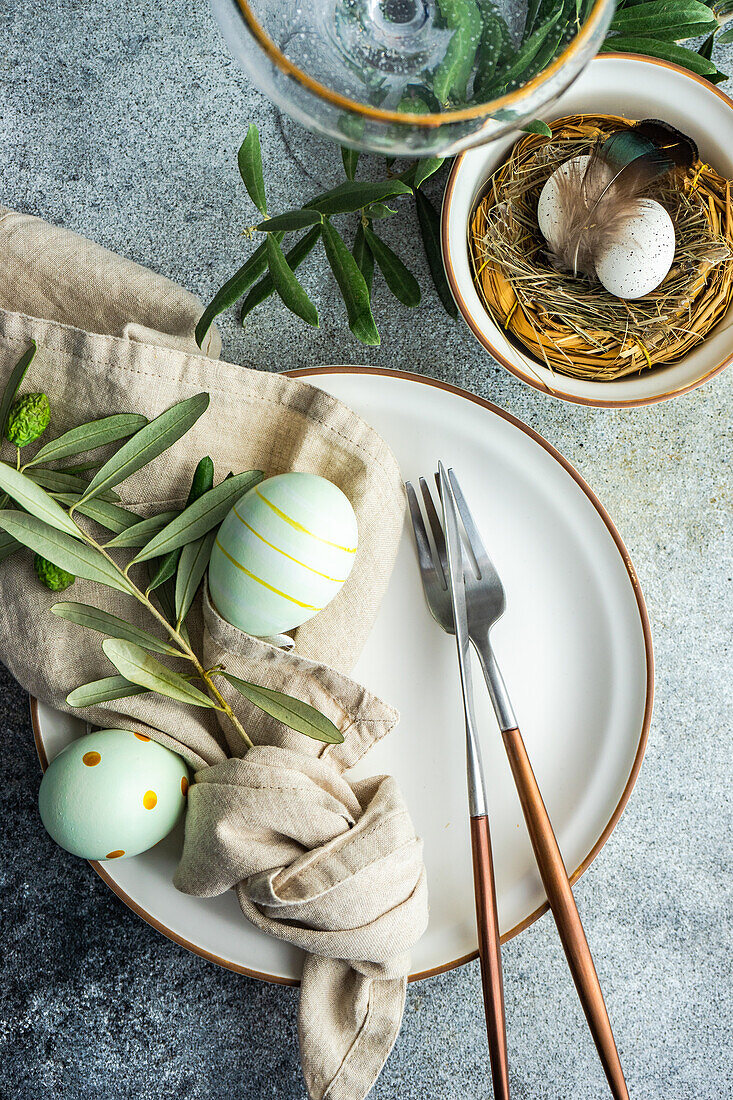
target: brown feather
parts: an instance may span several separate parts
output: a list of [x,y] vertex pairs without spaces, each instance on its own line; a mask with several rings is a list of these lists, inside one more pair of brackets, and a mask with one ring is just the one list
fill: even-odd
[[644,120],[631,130],[617,131],[593,149],[584,170],[574,165],[557,177],[558,205],[562,215],[561,228],[548,253],[549,259],[557,268],[595,278],[595,258],[617,241],[626,222],[638,212],[639,199],[653,181],[677,166],[690,166],[698,153],[693,142],[674,128],[656,120]]

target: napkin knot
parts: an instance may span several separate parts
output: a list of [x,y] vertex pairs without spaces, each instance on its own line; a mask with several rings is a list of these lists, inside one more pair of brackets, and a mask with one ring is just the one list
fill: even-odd
[[278,746],[262,745],[253,747],[243,759],[230,759],[199,771],[190,789],[183,855],[174,882],[181,891],[199,896],[212,896],[234,886],[244,915],[261,929],[306,951],[298,1025],[302,1059],[310,1095],[317,1099],[355,1098],[355,1081],[373,1081],[390,1050],[399,1028],[411,949],[427,924],[427,894],[422,848],[395,780],[385,775],[351,783],[325,755],[318,758]]

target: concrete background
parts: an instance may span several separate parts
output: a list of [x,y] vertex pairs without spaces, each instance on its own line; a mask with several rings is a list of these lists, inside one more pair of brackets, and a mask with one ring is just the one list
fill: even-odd
[[[632,1097],[642,1100],[718,1100],[733,1093],[730,1043],[730,705],[731,569],[730,370],[682,399],[645,409],[616,412],[567,406],[522,385],[484,355],[462,324],[449,321],[431,288],[410,213],[390,227],[426,292],[418,313],[408,313],[377,280],[374,298],[383,347],[367,350],[352,340],[324,264],[310,261],[303,279],[321,310],[322,326],[314,333],[271,300],[241,330],[233,315],[221,325],[227,359],[269,370],[331,362],[373,363],[425,373],[470,388],[516,413],[562,450],[598,492],[620,528],[640,576],[652,620],[657,664],[656,708],[646,761],[626,815],[576,892],[609,1006]],[[247,247],[239,232],[256,219],[237,174],[235,152],[250,120],[260,125],[272,210],[298,205],[307,193],[341,179],[339,152],[281,119],[230,60],[204,0],[166,3],[6,0],[0,11],[0,203],[65,225],[182,283],[206,300],[239,263]],[[35,809],[39,777],[25,694],[0,668],[0,723],[5,766],[0,791],[4,849],[0,864],[5,969],[0,995],[0,1097],[15,1100],[186,1097],[303,1100],[295,1032],[296,991],[258,983],[208,964],[162,937],[124,907],[84,863],[66,856],[45,836]],[[504,949],[513,1095],[520,1100],[592,1100],[608,1094],[550,918],[546,917]],[[473,965],[410,987],[402,1034],[373,1094],[376,1100],[487,1100],[491,1095],[478,969]]]

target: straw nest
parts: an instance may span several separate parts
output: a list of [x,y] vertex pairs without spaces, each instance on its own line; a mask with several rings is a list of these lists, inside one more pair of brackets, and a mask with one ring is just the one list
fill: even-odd
[[493,174],[471,220],[469,239],[474,278],[482,301],[494,322],[538,361],[554,371],[586,380],[611,381],[681,359],[700,342],[725,313],[733,296],[733,210],[731,204],[731,182],[719,176],[711,167],[698,161],[689,171],[677,170],[647,191],[668,210],[676,229],[676,250],[673,266],[661,285],[652,293],[635,301],[615,298],[596,282],[557,271],[546,258],[546,245],[538,227],[536,213],[541,188],[558,165],[569,158],[590,152],[599,139],[612,130],[631,127],[634,123],[616,116],[575,115],[552,122],[553,138],[531,134],[519,141],[506,162]]

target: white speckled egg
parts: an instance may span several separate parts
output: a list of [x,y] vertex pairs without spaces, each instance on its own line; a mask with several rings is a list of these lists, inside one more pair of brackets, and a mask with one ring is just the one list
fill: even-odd
[[100,730],[79,738],[64,749],[50,764],[43,777],[39,793],[39,809],[43,825],[57,843],[71,853],[88,859],[101,860],[133,856],[150,848],[166,836],[176,824],[184,811],[189,783],[188,767],[180,756],[143,735],[125,730]]
[[293,629],[313,617],[333,599],[349,575],[355,558],[358,536],[356,517],[348,499],[335,484],[315,474],[292,472],[268,478],[243,496],[222,522],[211,553],[208,582],[211,598],[220,615],[237,627],[253,636],[268,637]]
[[[580,155],[563,162],[548,178],[540,194],[537,211],[538,225],[545,239],[552,249],[558,249],[560,241],[560,234],[565,221],[566,213],[561,196],[561,185],[563,180],[571,181],[580,187],[590,159],[590,155]],[[592,178],[585,181],[587,201],[594,201],[611,178],[611,171],[601,162],[597,162],[597,171],[593,171]]]
[[637,299],[653,291],[665,278],[673,262],[676,244],[674,226],[668,212],[655,200],[640,200],[635,214],[628,219],[619,229],[616,243],[608,247],[596,259],[596,273],[601,283],[610,294],[623,299]]

